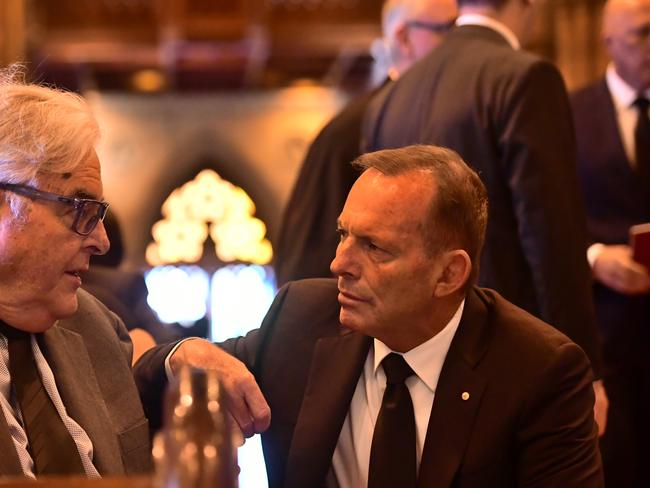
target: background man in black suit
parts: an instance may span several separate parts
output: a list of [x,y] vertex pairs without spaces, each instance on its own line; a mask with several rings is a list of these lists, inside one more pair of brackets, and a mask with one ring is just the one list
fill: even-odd
[[[338,221],[340,241],[332,267],[339,280],[319,279],[291,282],[280,291],[260,329],[222,345],[247,364],[272,408],[272,425],[262,438],[271,488],[294,488],[336,486],[342,488],[377,487],[509,487],[522,486],[603,487],[593,410],[592,373],[585,353],[565,336],[502,298],[497,292],[473,287],[487,220],[486,190],[479,178],[452,150],[429,146],[415,146],[363,155],[357,162],[364,171],[353,186]],[[391,377],[395,360],[406,366],[405,382]],[[163,347],[146,354],[166,353]],[[398,430],[388,439],[391,425]]]
[[[561,330],[586,351],[597,373],[601,364],[591,289],[591,277],[584,251],[586,239],[585,218],[577,183],[573,129],[566,91],[560,74],[553,65],[519,49],[519,38],[530,26],[535,6],[532,0],[459,0],[460,14],[457,25],[434,51],[375,97],[371,103],[364,128],[364,136],[370,149],[397,147],[415,143],[433,143],[454,149],[478,172],[487,187],[490,201],[490,215],[478,284],[496,289],[506,298]],[[601,382],[596,382],[597,420],[602,430],[605,425],[606,399]]]
[[[338,239],[335,229],[336,221],[351,187],[359,174],[349,165],[360,153],[361,124],[368,102],[377,90],[373,90],[348,105],[324,127],[310,147],[302,166],[284,214],[278,241],[275,250],[275,266],[278,286],[292,280],[313,277],[331,277],[329,266],[334,256]],[[444,33],[452,26],[457,14],[455,0],[389,0],[384,3],[382,14],[383,45],[390,79],[395,79],[412,64],[426,54],[439,43]]]
[[629,226],[650,221],[650,160],[645,160],[643,154],[650,154],[650,134],[634,136],[642,116],[648,117],[646,104],[644,115],[635,102],[641,97],[650,98],[650,0],[610,0],[605,7],[603,35],[612,61],[604,78],[574,94],[571,99],[578,141],[578,171],[587,209],[590,243],[588,256],[595,277],[594,298],[604,341],[604,379],[610,402],[608,429],[601,443],[607,486],[650,486],[650,475],[647,467],[650,457],[647,441],[650,436],[650,319],[650,274],[646,268],[632,259],[629,243]]

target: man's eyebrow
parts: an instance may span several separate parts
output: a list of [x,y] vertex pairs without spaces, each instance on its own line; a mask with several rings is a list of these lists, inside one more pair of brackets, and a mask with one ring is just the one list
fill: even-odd
[[72,194],[72,196],[78,198],[82,199],[86,199],[97,200],[97,195],[89,193],[87,191],[80,189],[76,189]]

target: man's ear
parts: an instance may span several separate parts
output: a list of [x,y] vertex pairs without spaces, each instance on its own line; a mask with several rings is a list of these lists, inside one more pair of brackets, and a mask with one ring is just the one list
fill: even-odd
[[452,294],[462,289],[466,284],[472,269],[472,262],[467,252],[461,249],[442,252],[436,259],[439,259],[442,266],[440,275],[438,277],[435,287],[434,295],[438,298],[443,298]]
[[394,49],[398,50],[399,52],[400,59],[408,58],[411,54],[411,46],[409,41],[408,32],[409,28],[405,22],[400,22],[396,27],[394,34]]

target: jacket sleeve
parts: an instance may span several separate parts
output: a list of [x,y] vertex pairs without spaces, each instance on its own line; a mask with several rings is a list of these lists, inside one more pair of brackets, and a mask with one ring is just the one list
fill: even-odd
[[586,219],[577,178],[575,138],[567,95],[560,73],[550,64],[539,60],[531,66],[523,77],[511,85],[501,118],[499,148],[502,155],[503,171],[508,181],[521,244],[531,272],[541,318],[562,331],[585,350],[597,375],[603,370],[593,302],[591,273],[586,258]]
[[565,343],[558,348],[554,356],[540,373],[519,421],[520,427],[517,434],[517,445],[519,454],[518,487],[544,487],[553,486],[589,488],[604,488],[604,482],[598,444],[597,428],[593,418],[594,395],[592,385],[592,374],[584,352],[573,343]]

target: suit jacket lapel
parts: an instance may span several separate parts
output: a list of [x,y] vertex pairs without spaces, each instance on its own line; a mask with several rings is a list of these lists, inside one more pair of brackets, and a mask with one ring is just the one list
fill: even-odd
[[82,337],[74,331],[55,325],[44,334],[43,352],[47,359],[56,379],[56,384],[69,416],[75,420],[87,433],[93,444],[93,462],[99,472],[124,473],[124,468],[120,454],[120,448],[105,404],[89,357]]
[[354,332],[344,331],[340,336],[323,338],[317,341],[306,388],[296,425],[286,467],[286,487],[314,487],[322,485],[330,468],[332,456],[369,348],[372,342],[370,338]]
[[486,384],[485,378],[475,368],[486,351],[489,332],[487,310],[485,305],[478,296],[475,290],[468,294],[462,319],[446,358],[437,386],[424,446],[418,481],[418,486],[422,488],[450,486],[461,463]]

